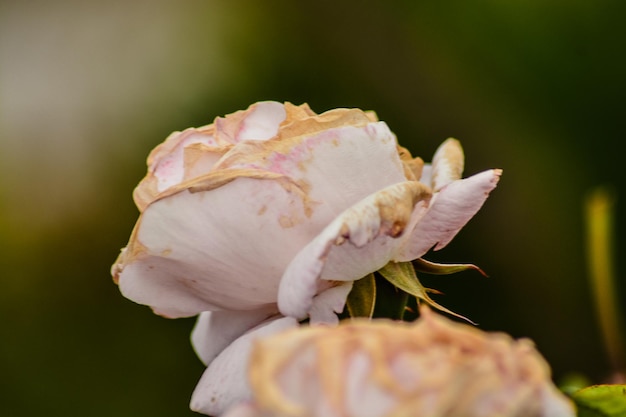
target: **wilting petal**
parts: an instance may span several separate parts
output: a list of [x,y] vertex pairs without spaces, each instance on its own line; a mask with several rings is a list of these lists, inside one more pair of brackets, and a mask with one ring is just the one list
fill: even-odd
[[[282,128],[278,139],[261,142],[250,142],[241,143],[226,154],[214,168],[218,170],[237,169],[252,169],[275,173],[289,178],[306,190],[309,197],[319,207],[326,206],[334,214],[326,220],[326,225],[336,215],[373,192],[399,182],[405,181],[404,168],[397,152],[396,139],[384,122],[372,123],[364,112],[353,110],[344,110],[325,113]],[[355,124],[345,126],[348,121]]]
[[394,260],[401,262],[410,261],[421,257],[434,246],[435,251],[445,247],[467,222],[473,217],[483,204],[489,194],[496,186],[502,171],[497,169],[482,172],[471,177],[450,183],[433,196],[428,209],[412,231],[409,239]]
[[464,154],[459,141],[450,137],[440,145],[433,156],[431,176],[431,185],[434,192],[438,192],[445,186],[453,181],[461,179],[462,174],[464,167]]
[[278,132],[280,124],[285,120],[286,114],[283,104],[277,102],[267,101],[252,104],[247,110],[235,112],[224,117],[219,117],[215,119],[216,135],[219,139],[235,144],[247,140],[258,140],[262,141],[267,140],[275,136]]
[[294,318],[282,317],[262,324],[237,339],[225,349],[211,362],[201,378],[192,396],[190,408],[194,411],[210,415],[219,415],[233,405],[251,398],[250,390],[246,376],[248,361],[253,342],[257,339],[288,329],[297,327],[298,323]]
[[353,281],[381,268],[393,257],[402,240],[397,238],[401,236],[414,211],[416,204],[430,196],[430,189],[421,183],[414,181],[407,181],[390,186],[369,196],[342,213],[298,254],[288,266],[280,284],[278,298],[279,308],[283,314],[300,318],[306,317],[311,308],[313,296],[321,289],[319,279],[339,281]]
[[276,302],[278,285],[283,272],[293,257],[322,227],[307,222],[306,195],[290,181],[282,181],[276,176],[264,180],[262,176],[257,179],[240,177],[214,189],[188,189],[159,200],[148,206],[139,220],[128,245],[113,268],[113,275],[118,280],[122,293],[133,301],[151,306],[157,313],[170,317],[192,316],[203,311],[224,309],[245,310],[261,308]]
[[338,324],[338,319],[337,314],[343,311],[346,301],[348,295],[352,288],[353,284],[351,281],[326,289],[313,298],[311,308],[309,314],[311,324]]
[[230,311],[226,310],[222,311],[204,312],[199,315],[191,335],[192,344],[197,354],[206,366],[225,348],[236,339],[254,327],[278,312],[276,305],[268,308],[248,311]]
[[146,206],[156,198],[160,193],[181,182],[187,177],[186,172],[188,164],[188,148],[193,147],[197,149],[201,145],[209,156],[203,158],[195,157],[193,163],[193,171],[202,174],[208,172],[219,159],[229,148],[228,144],[221,143],[214,138],[212,126],[195,129],[191,127],[182,132],[174,132],[161,144],[152,151],[148,158],[148,174],[135,189],[133,195],[134,201],[141,212]]

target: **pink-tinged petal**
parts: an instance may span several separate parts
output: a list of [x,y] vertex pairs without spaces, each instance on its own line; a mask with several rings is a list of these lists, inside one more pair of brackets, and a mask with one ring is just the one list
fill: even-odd
[[275,174],[260,173],[257,178],[253,178],[254,172],[235,172],[231,178],[221,171],[213,181],[197,181],[187,188],[152,203],[140,217],[129,244],[113,267],[113,274],[124,296],[138,303],[151,306],[157,313],[170,317],[179,317],[195,315],[203,311],[225,309],[250,310],[276,303],[278,285],[284,271],[291,260],[323,227],[333,215],[322,208],[313,211],[306,193],[293,183]]
[[347,297],[351,290],[353,285],[352,280],[329,288],[321,292],[314,297],[312,301],[312,305],[309,314],[311,324],[329,324],[334,325],[339,322],[337,315],[343,311]]
[[200,314],[193,329],[191,337],[192,344],[197,354],[204,364],[207,365],[221,352],[231,343],[246,332],[270,317],[277,314],[277,306],[273,305],[263,309],[247,311],[208,311]]
[[[152,151],[148,158],[148,172],[146,176],[139,184],[134,191],[133,196],[135,202],[140,212],[161,193],[178,184],[193,174],[198,175],[209,172],[214,165],[231,146],[214,138],[212,125],[200,128],[189,128],[182,132],[174,132],[161,144]],[[197,151],[201,149],[208,155],[203,155]]]
[[476,213],[481,207],[492,190],[496,187],[502,171],[498,169],[485,171],[465,179],[452,182],[434,195],[426,212],[412,231],[408,240],[394,261],[403,262],[410,261],[421,257],[434,246],[434,250],[439,250],[446,246],[460,230]]
[[437,192],[448,184],[461,178],[464,167],[464,155],[463,150],[459,141],[450,137],[440,145],[433,156],[432,165],[431,179],[433,191]]
[[234,405],[252,399],[247,377],[248,361],[254,341],[285,330],[297,327],[298,323],[294,318],[282,317],[262,324],[235,340],[212,361],[202,376],[192,395],[190,407],[194,411],[209,415],[220,415]]
[[[373,192],[395,183],[406,181],[403,165],[398,154],[395,136],[383,122],[372,123],[365,113],[355,110],[338,111],[335,119],[325,114],[301,121],[296,126],[292,132],[290,124],[281,129],[280,135],[288,135],[260,143],[250,141],[239,144],[224,156],[216,166],[216,169],[253,169],[271,172],[288,177],[305,189],[312,200],[328,207],[336,215]],[[303,125],[308,127],[303,133]]]
[[401,237],[418,203],[430,197],[430,188],[416,181],[406,181],[385,188],[369,196],[343,212],[303,249],[297,255],[289,265],[284,274],[279,287],[278,302],[280,310],[284,315],[300,318],[305,318],[311,310],[313,298],[324,286],[319,280],[346,281],[353,281],[379,269],[389,262],[402,242]]
[[254,103],[247,110],[235,112],[224,117],[215,118],[216,136],[221,139],[228,142],[234,144],[247,140],[257,140],[262,141],[267,140],[275,136],[278,132],[280,124],[285,120],[287,114],[283,104],[271,101]]

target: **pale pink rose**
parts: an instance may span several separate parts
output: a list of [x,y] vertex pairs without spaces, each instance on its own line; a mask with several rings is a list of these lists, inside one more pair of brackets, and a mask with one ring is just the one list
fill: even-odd
[[[196,351],[207,366],[241,335],[255,328],[246,340],[254,338],[254,332],[268,327],[267,320],[282,320],[280,315],[326,323],[337,322],[336,312],[341,312],[353,282],[393,261],[409,261],[419,258],[432,248],[439,249],[445,246],[479,209],[499,180],[500,170],[489,170],[461,180],[463,153],[458,141],[448,138],[435,153],[432,164],[425,164],[398,146],[395,136],[373,113],[354,109],[335,109],[317,116],[307,105],[297,106],[287,103],[259,102],[246,109],[219,119],[209,126],[172,133],[148,158],[148,173],[135,190],[134,199],[141,213],[128,243],[111,269],[123,295],[167,317],[200,316],[192,338]],[[235,398],[224,394],[211,413],[218,413]],[[243,359],[230,364],[241,372],[246,363]]]
[[445,417],[572,417],[576,414],[571,403],[552,383],[548,365],[529,340],[515,341],[503,333],[486,333],[468,325],[455,323],[425,308],[416,323],[393,322],[389,320],[359,321],[345,321],[336,326],[301,327],[258,340],[252,350],[248,372],[254,398],[230,409],[224,417]]

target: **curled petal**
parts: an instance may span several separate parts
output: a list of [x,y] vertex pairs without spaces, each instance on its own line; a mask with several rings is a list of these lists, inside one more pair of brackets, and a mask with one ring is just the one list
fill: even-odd
[[450,183],[432,198],[428,209],[412,231],[410,237],[394,261],[404,262],[413,260],[421,257],[434,246],[435,251],[445,247],[467,222],[473,217],[483,204],[492,190],[497,186],[502,170],[495,169],[482,172],[471,177]]
[[464,154],[459,141],[450,137],[439,146],[433,157],[432,164],[431,179],[433,191],[438,192],[446,185],[461,178],[464,167]]
[[[203,311],[224,309],[239,310],[252,310],[276,303],[278,284],[284,270],[298,250],[306,244],[319,226],[303,221],[307,218],[306,197],[296,185],[275,175],[259,175],[258,178],[243,177],[227,178],[219,177],[214,181],[228,183],[213,189],[210,183],[198,183],[196,188],[189,188],[152,203],[142,214],[127,246],[114,266],[112,272],[124,295],[136,302],[151,306],[157,313],[170,317],[192,316]],[[249,239],[250,233],[256,234],[254,239]]]
[[239,144],[224,156],[216,166],[216,170],[243,169],[251,169],[278,174],[289,178],[306,190],[311,200],[330,208],[333,212],[333,216],[327,219],[327,224],[334,216],[375,191],[396,183],[406,180],[402,163],[398,155],[395,137],[384,122],[372,123],[364,112],[356,110],[341,109],[286,125],[282,128],[277,139],[264,142],[255,142],[251,141]]
[[349,282],[345,282],[327,289],[321,292],[313,298],[311,309],[309,313],[311,324],[337,324],[339,320],[338,319],[337,314],[343,312],[347,297],[353,287],[353,283],[350,280]]
[[278,298],[279,308],[283,314],[300,318],[306,317],[311,308],[313,298],[320,288],[320,280],[353,281],[381,268],[395,255],[395,251],[402,242],[399,238],[410,221],[417,203],[430,197],[430,189],[421,183],[414,181],[406,181],[388,187],[369,196],[342,213],[314,239],[297,254],[284,273],[279,289]]
[[204,312],[199,315],[191,335],[192,344],[197,354],[204,364],[207,365],[223,350],[232,342],[249,330],[272,316],[277,314],[277,306],[270,306],[267,308],[248,311],[232,311],[224,310],[222,311]]
[[[220,142],[214,138],[212,125],[201,128],[189,128],[182,132],[174,132],[161,144],[152,151],[148,158],[148,173],[135,189],[133,193],[134,201],[141,212],[147,205],[157,198],[159,194],[171,187],[177,185],[192,173],[207,173],[219,159],[231,147],[226,143]],[[197,153],[188,149],[202,149],[204,154],[201,158]]]
[[190,408],[194,411],[210,415],[220,415],[233,405],[250,399],[251,395],[246,376],[249,355],[255,340],[288,329],[297,327],[298,323],[294,318],[282,317],[262,324],[237,339],[224,350],[211,362],[201,378],[192,396]]
[[254,103],[246,111],[238,111],[223,117],[216,118],[215,123],[217,137],[230,143],[235,144],[247,140],[258,140],[262,141],[267,140],[275,136],[278,132],[280,124],[285,120],[287,114],[284,107],[281,103],[269,101]]

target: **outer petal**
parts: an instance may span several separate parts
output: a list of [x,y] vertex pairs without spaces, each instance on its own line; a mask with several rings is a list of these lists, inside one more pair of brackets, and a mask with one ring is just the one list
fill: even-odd
[[278,299],[280,311],[285,315],[300,318],[306,317],[311,310],[313,298],[320,289],[319,279],[341,281],[353,281],[379,269],[392,259],[403,239],[396,239],[401,236],[415,209],[416,204],[430,196],[430,189],[421,183],[414,181],[406,181],[388,187],[369,196],[342,213],[298,254],[289,265],[284,274],[280,284]]
[[295,254],[321,229],[321,225],[307,222],[308,205],[306,195],[294,184],[277,175],[271,176],[260,174],[258,178],[240,177],[214,189],[190,188],[152,203],[141,216],[128,244],[113,267],[113,274],[125,296],[139,303],[151,306],[157,313],[170,317],[190,316],[205,311],[223,309],[252,310],[275,304],[278,285],[283,272]]
[[216,358],[210,364],[200,380],[192,396],[190,407],[194,411],[210,415],[219,415],[237,403],[251,399],[251,394],[247,379],[247,367],[249,357],[254,340],[292,328],[298,327],[298,323],[294,318],[282,317],[262,324],[234,341]]
[[278,312],[276,306],[271,306],[264,309],[245,311],[224,311],[204,312],[199,315],[191,335],[192,344],[197,354],[206,366],[216,357],[231,343],[246,332]]
[[475,214],[481,207],[491,191],[497,186],[502,170],[495,169],[482,172],[471,177],[450,183],[439,192],[434,195],[428,209],[412,231],[408,240],[402,249],[393,260],[401,262],[414,260],[421,257],[434,246],[436,251],[446,246],[459,231]]
[[216,169],[252,169],[266,171],[286,176],[306,190],[311,200],[329,208],[333,215],[326,220],[326,224],[335,216],[373,192],[395,183],[405,181],[404,169],[397,150],[397,143],[395,137],[384,122],[372,123],[366,114],[358,110],[341,109],[285,125],[279,133],[279,137],[265,142],[244,142],[235,147],[216,165]]

